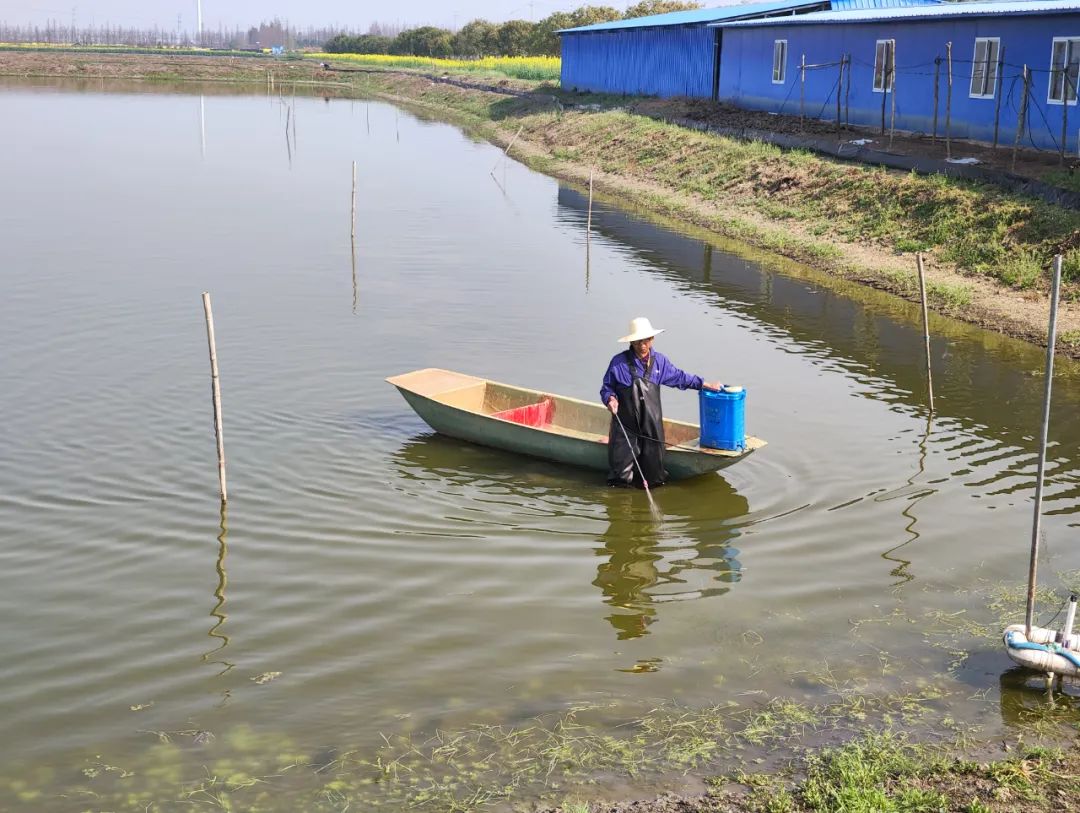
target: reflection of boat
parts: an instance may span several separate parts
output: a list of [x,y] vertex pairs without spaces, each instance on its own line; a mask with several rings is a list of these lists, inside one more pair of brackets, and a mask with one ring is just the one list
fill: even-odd
[[[610,414],[602,405],[502,384],[481,378],[439,369],[424,369],[389,378],[420,417],[438,432],[461,439],[530,456],[601,470],[607,469],[607,438]],[[668,443],[665,465],[672,479],[681,479],[725,468],[767,444],[759,438],[747,437],[745,451],[732,451],[704,448],[698,444],[699,428],[695,424],[664,420],[665,432]]]

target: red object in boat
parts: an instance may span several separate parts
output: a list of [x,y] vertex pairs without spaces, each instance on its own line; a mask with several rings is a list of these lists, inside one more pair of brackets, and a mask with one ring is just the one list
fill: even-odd
[[492,413],[492,417],[527,426],[538,428],[550,425],[554,414],[555,405],[553,399],[546,399],[538,403]]

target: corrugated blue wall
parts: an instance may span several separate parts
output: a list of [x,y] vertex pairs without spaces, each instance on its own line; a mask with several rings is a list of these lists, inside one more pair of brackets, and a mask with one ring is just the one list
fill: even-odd
[[[935,57],[942,57],[939,85],[938,135],[944,135],[947,86],[946,43],[953,42],[952,136],[987,141],[993,138],[996,99],[969,97],[975,37],[998,37],[1005,52],[999,142],[1011,145],[1015,136],[1022,87],[1021,66],[1026,63],[1033,70],[1025,144],[1056,150],[1062,130],[1062,104],[1048,102],[1052,40],[1054,36],[1080,36],[1080,13],[1042,16],[1001,15],[919,20],[891,20],[869,23],[789,24],[723,28],[719,99],[741,107],[793,114],[799,114],[799,59],[804,53],[808,64],[838,62],[844,52],[852,55],[849,106],[851,124],[881,126],[882,93],[872,91],[876,39],[896,40],[896,128],[929,134],[933,126]],[[805,94],[807,116],[834,119],[838,66],[807,70]],[[785,84],[772,84],[773,41],[779,39],[788,40],[787,74]],[[1069,104],[1067,146],[1075,155],[1080,133],[1080,108]],[[886,98],[886,123],[890,120],[892,99]]]
[[568,89],[637,95],[712,97],[714,50],[714,30],[701,25],[633,29],[562,35],[562,86]]

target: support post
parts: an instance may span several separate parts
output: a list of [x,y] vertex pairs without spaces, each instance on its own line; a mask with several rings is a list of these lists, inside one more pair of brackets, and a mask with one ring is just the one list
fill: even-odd
[[805,123],[805,93],[806,71],[806,56],[802,53],[800,65],[800,106],[799,110],[800,120],[800,129],[802,129]]
[[357,196],[356,192],[357,180],[357,173],[356,162],[352,161],[352,183],[351,206],[351,238],[355,242],[356,226],[356,202]]
[[895,44],[894,43],[892,63],[890,71],[890,93],[891,99],[890,104],[891,108],[890,117],[889,144],[889,148],[892,148],[895,129],[896,97],[896,82],[895,80],[896,72],[895,68],[896,56]]
[[953,80],[952,61],[952,42],[947,42],[946,47],[947,71],[947,88],[946,111],[945,129],[946,151],[946,157],[951,158],[951,107]]
[[212,385],[212,391],[218,464],[220,495],[223,504],[227,502],[226,473],[223,443],[223,433],[219,375],[217,359],[213,317],[210,296],[208,292],[203,292],[202,297],[206,322],[211,369]]
[[1069,78],[1069,67],[1071,60],[1071,40],[1065,40],[1065,60],[1063,72],[1062,93],[1062,122],[1061,139],[1059,157],[1059,164],[1063,165],[1065,158],[1067,142],[1067,129],[1069,100],[1070,90],[1072,90],[1072,84]]
[[852,58],[849,53],[846,57],[846,81],[845,90],[844,119],[845,127],[850,128],[850,116],[849,118],[850,108],[849,104],[851,84],[852,64]]
[[996,151],[998,147],[999,135],[1000,113],[1001,109],[1003,82],[1003,74],[1005,63],[1005,47],[1001,46],[999,54],[995,91],[995,109],[994,124],[993,149]]
[[940,56],[936,56],[934,61],[935,65],[933,99],[933,116],[932,143],[936,144],[938,125],[939,101],[940,70],[941,60]]
[[922,253],[918,251],[916,255],[918,275],[923,321],[927,376],[929,409],[931,414],[935,412],[933,391],[929,325],[928,318],[928,305],[924,271],[924,261]]
[[1040,440],[1035,499],[1025,623],[1025,635],[1030,641],[1034,609],[1041,516],[1042,496],[1049,422],[1055,345],[1056,341],[1056,325],[1062,263],[1062,255],[1056,255],[1053,265],[1053,277],[1050,301],[1050,314],[1047,338],[1048,343],[1044,391],[1043,414]]
[[1022,72],[1023,78],[1023,84],[1021,102],[1019,106],[1018,119],[1012,155],[1011,170],[1015,172],[1018,150],[1024,135],[1026,126],[1029,88],[1031,75],[1027,64],[1024,64]]
[[841,128],[841,96],[843,88],[845,61],[843,53],[839,63],[839,72],[836,96],[836,125],[837,135],[839,136]]

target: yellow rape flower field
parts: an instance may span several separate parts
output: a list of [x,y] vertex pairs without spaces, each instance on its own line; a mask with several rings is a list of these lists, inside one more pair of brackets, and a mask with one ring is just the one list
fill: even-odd
[[557,57],[540,56],[532,57],[485,57],[467,60],[461,59],[447,59],[373,54],[309,53],[307,57],[325,60],[334,60],[386,68],[415,68],[438,71],[465,72],[483,72],[498,73],[515,78],[540,81],[559,81],[562,60]]

